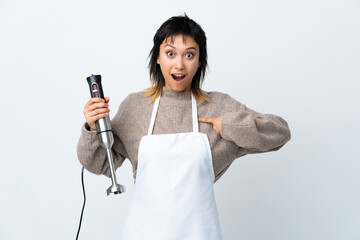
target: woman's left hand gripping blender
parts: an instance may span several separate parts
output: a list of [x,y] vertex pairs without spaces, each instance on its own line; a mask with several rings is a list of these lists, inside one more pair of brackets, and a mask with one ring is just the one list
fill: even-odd
[[[125,186],[119,185],[117,182],[115,172],[114,164],[111,149],[114,142],[113,133],[111,127],[109,115],[105,117],[100,119],[96,121],[97,135],[99,139],[101,146],[105,148],[107,152],[107,158],[108,158],[111,175],[112,184],[107,190],[107,196],[111,193],[118,194],[122,193],[126,191]],[[99,97],[105,99],[101,83],[101,75],[92,75],[86,78],[90,89],[91,97]]]

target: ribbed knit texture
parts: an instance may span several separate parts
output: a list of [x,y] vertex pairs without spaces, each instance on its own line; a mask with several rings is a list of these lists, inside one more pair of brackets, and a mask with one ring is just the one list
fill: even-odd
[[[211,102],[197,103],[198,117],[214,117],[223,116],[221,124],[221,135],[217,134],[210,123],[199,123],[199,131],[207,134],[210,144],[216,181],[229,167],[235,159],[250,153],[266,152],[277,150],[290,140],[290,132],[287,122],[278,116],[270,114],[261,114],[250,109],[226,94],[215,92],[208,92],[208,96]],[[113,153],[116,168],[120,166],[127,157],[133,166],[133,175],[135,180],[137,165],[139,144],[142,137],[146,135],[149,127],[153,103],[149,105],[151,97],[145,97],[144,92],[137,92],[129,95],[120,105],[117,113],[111,121],[114,137]],[[191,97],[191,92],[176,92],[164,87],[154,127],[153,134],[166,134],[186,132],[192,132]],[[106,150],[101,147],[95,131],[90,131],[86,123],[82,125],[81,135],[77,147],[78,159],[87,170],[96,174],[103,174],[109,177],[110,173],[106,156]]]

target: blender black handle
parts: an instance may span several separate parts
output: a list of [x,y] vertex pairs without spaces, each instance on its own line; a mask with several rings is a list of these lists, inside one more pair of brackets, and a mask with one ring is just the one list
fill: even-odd
[[88,77],[87,76],[87,81],[89,85],[90,93],[90,94],[92,98],[97,97],[104,99],[105,99],[104,94],[102,87],[101,80],[101,75],[92,75]]

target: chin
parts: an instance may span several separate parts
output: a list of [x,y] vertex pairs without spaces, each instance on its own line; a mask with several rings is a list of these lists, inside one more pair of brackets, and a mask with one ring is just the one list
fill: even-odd
[[183,80],[183,81],[179,83],[173,81],[175,80],[171,79],[170,81],[164,81],[169,84],[166,84],[165,83],[165,87],[174,91],[180,92],[185,91],[190,91],[191,87],[191,83],[189,84],[187,80]]

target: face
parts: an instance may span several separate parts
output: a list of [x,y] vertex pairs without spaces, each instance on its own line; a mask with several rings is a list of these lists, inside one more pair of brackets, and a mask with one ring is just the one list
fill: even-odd
[[190,91],[191,87],[192,80],[196,72],[200,65],[199,58],[199,46],[191,36],[186,36],[184,39],[182,34],[173,36],[173,42],[171,42],[171,36],[164,40],[160,47],[159,55],[157,61],[160,66],[161,71],[165,79],[165,87],[172,90],[177,91]]

